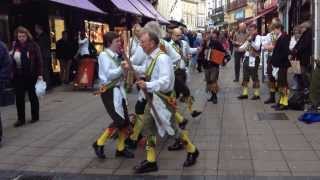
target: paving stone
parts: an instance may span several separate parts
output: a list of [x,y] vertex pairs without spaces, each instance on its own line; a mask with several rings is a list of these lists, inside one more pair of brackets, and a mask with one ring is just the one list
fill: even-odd
[[313,151],[283,151],[283,153],[284,155],[288,162],[289,161],[318,161],[319,159],[315,152]]
[[268,161],[283,161],[284,159],[281,153],[281,151],[258,151],[254,150],[253,152],[252,150],[252,154],[253,160]]
[[258,160],[254,160],[253,162],[254,166],[254,170],[257,171],[289,171],[289,169],[285,161],[270,161]]
[[219,161],[219,170],[230,171],[253,171],[252,163],[251,160],[231,160],[225,161],[221,160],[223,161]]
[[292,172],[320,172],[320,162],[318,161],[288,161],[288,163]]

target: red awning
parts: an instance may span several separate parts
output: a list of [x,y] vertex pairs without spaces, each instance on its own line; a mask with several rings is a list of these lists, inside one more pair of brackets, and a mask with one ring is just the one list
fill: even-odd
[[129,1],[130,0],[111,0],[112,3],[120,10],[134,14],[142,16],[141,15],[143,14],[137,10],[135,6],[132,5]]
[[277,9],[278,7],[277,6],[273,6],[273,7],[266,9],[262,12],[256,16],[245,21],[243,22],[247,24],[252,22],[260,18],[273,11]]
[[156,19],[157,20],[162,23],[166,24],[170,24],[170,22],[165,18],[155,9],[151,3],[146,0],[137,0],[139,1],[151,12]]
[[94,12],[103,14],[107,14],[106,13],[98,8],[93,4],[87,0],[51,0],[49,1],[53,2],[66,5],[69,6],[70,6]]

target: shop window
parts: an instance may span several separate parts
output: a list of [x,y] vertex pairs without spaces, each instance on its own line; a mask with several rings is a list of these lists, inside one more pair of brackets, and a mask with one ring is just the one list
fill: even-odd
[[103,49],[103,35],[107,32],[109,31],[109,26],[108,24],[100,23],[101,22],[87,21],[86,19],[85,24],[85,30],[89,37],[90,42],[94,45],[98,52],[98,53],[102,51]]
[[59,61],[56,57],[56,51],[55,53],[56,47],[56,42],[62,38],[62,32],[65,31],[65,23],[64,19],[57,17],[50,17],[49,26],[50,24],[50,33],[51,45],[52,63],[52,68],[54,73],[59,73],[60,71],[60,65]]

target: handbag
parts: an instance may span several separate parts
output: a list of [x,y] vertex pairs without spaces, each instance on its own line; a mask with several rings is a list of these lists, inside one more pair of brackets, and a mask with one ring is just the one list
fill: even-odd
[[212,49],[210,55],[210,59],[212,62],[220,65],[221,64],[224,62],[225,54],[224,52],[214,49]]
[[291,66],[293,73],[297,74],[301,74],[301,68],[300,61],[296,59],[290,61],[291,65]]

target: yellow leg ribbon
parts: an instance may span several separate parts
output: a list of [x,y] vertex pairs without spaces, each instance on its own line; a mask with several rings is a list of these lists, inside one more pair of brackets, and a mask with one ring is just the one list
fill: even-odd
[[115,130],[114,128],[107,128],[102,134],[97,141],[97,145],[99,146],[103,146],[110,137],[111,137]]
[[181,138],[185,146],[188,153],[194,153],[196,149],[195,145],[192,143],[189,137],[188,131],[184,130],[182,131],[181,132]]
[[120,131],[119,130],[118,140],[117,138],[117,143],[116,147],[118,151],[123,151],[125,148],[125,144],[126,134],[124,130]]
[[143,115],[138,115],[137,114],[136,119],[133,129],[133,133],[130,135],[130,139],[136,141],[138,140],[139,135],[141,132],[144,124],[143,121],[144,123],[143,118],[144,118]]
[[254,92],[255,97],[256,96],[260,96],[260,90],[259,89],[255,89]]
[[248,87],[243,87],[243,90],[242,95],[247,96],[248,94]]
[[155,152],[156,137],[154,136],[150,136],[149,138],[148,136],[146,148],[147,157],[147,161],[150,162],[156,162],[156,150]]
[[184,120],[184,118],[180,113],[176,111],[175,114],[175,119],[177,124],[181,124]]

